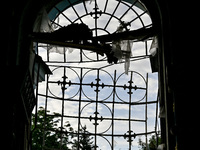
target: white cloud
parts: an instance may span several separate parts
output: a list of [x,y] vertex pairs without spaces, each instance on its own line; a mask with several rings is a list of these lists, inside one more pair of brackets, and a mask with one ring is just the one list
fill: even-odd
[[[109,66],[107,62],[106,61],[100,62],[90,63],[54,63],[54,65],[59,65],[68,66],[68,65],[85,68],[97,68],[108,65],[108,67],[103,68],[113,77],[110,77],[106,72],[100,71],[100,84],[111,85],[113,84],[114,75],[114,71],[117,70],[117,79],[124,71],[124,64],[120,64]],[[82,98],[81,107],[81,117],[86,117],[81,119],[81,126],[87,125],[87,129],[94,134],[95,129],[93,124],[94,120],[90,121],[87,117],[94,117],[94,113],[96,110],[96,103],[89,103],[83,100],[88,100],[87,96],[91,99],[96,99],[97,93],[93,91],[97,88],[94,86],[83,85],[82,89],[86,96],[85,96],[81,94]],[[152,74],[151,71],[149,59],[142,59],[144,60],[132,61],[131,63],[130,70],[139,72],[146,80],[146,74],[149,73],[148,88],[148,100],[156,100],[158,87],[157,74]],[[70,118],[64,118],[64,122],[69,120],[74,129],[78,130],[78,119],[72,117],[79,115],[79,101],[64,101],[64,115],[69,116],[73,116]],[[124,119],[129,117],[129,105],[125,104],[114,104],[114,117]],[[62,101],[51,98],[47,98],[47,109],[51,111],[51,115],[54,112],[62,114]],[[108,118],[112,118],[112,104],[104,105],[98,102],[98,117]],[[125,134],[129,129],[129,125],[128,121],[116,120],[114,122],[114,134]],[[137,105],[135,106],[131,106],[131,115],[132,119],[145,119],[145,110],[144,106]],[[100,92],[98,94],[100,100],[107,98],[106,101],[113,101],[113,87],[99,87]],[[97,83],[96,79],[97,77],[97,71],[89,71],[89,69],[83,69],[83,75],[85,75],[82,82],[84,84],[93,82],[93,84]],[[145,42],[136,42],[133,44],[132,53],[133,57],[144,55],[146,54],[145,47]],[[79,85],[71,85],[70,87],[66,86],[67,90],[65,90],[65,99],[74,96],[73,99],[79,100]],[[154,129],[155,117],[155,105],[153,104],[148,106],[148,131],[152,131]],[[66,69],[66,76],[68,77],[67,81],[71,80],[72,84],[81,82],[77,75],[78,73],[80,78],[80,68],[74,68],[74,70]],[[62,79],[64,68],[62,67],[58,68],[50,67],[51,69],[55,69],[49,79],[49,81],[53,81],[55,82],[64,80]],[[122,137],[114,137],[115,149],[128,149],[128,141]],[[145,132],[145,122],[131,122],[131,128],[135,134]],[[66,57],[68,62],[77,62],[80,58],[80,50],[74,49],[72,53],[66,52]],[[97,132],[103,132],[108,129],[108,133],[112,133],[110,128],[111,120],[106,120],[98,121],[99,124]],[[61,85],[56,84],[49,84],[49,89],[51,90],[52,94],[48,92],[50,96],[56,95],[54,96],[62,97]],[[123,88],[116,88],[119,97],[125,101],[129,102],[128,88],[124,90]],[[129,87],[130,76],[130,72],[129,75],[123,75],[118,79],[116,84],[122,86],[125,84]],[[84,23],[88,24],[90,28],[95,28],[95,20],[89,15],[81,19]],[[115,31],[119,25],[118,19],[112,19],[110,24],[106,29],[110,31],[111,33]],[[139,76],[135,75],[133,78],[133,84],[139,87],[146,87],[144,82]],[[98,21],[98,26],[103,28],[106,24],[110,17],[110,16],[103,14]],[[135,101],[142,98],[145,93],[138,90],[133,90],[132,100]],[[98,136],[98,145],[103,149],[109,149],[109,143],[104,139]],[[64,59],[63,55],[54,53],[50,53],[50,61],[63,61]],[[70,8],[63,13],[68,17],[74,21],[77,17],[73,9]],[[109,13],[113,14],[113,10],[119,1],[111,1],[109,0],[107,9]],[[128,9],[124,4],[118,8],[115,14],[119,17]],[[130,11],[123,17],[123,21],[128,21],[136,17],[136,15]],[[83,5],[79,4],[74,7],[80,15],[84,15],[85,11]],[[136,29],[141,27],[141,22],[137,20],[131,24],[131,30]],[[63,15],[60,15],[60,19],[59,23],[63,26],[70,24]],[[46,94],[46,83],[39,84],[39,93]],[[47,53],[44,48],[40,48],[39,51],[44,60],[47,60]],[[96,53],[91,53],[89,50],[84,52],[89,58],[96,59]],[[152,22],[147,15],[143,15],[145,26]],[[89,1],[86,5],[88,8],[88,12],[93,11],[94,5],[93,1],[90,5]],[[138,137],[133,141],[132,146],[134,149],[138,149]],[[39,98],[39,105],[45,106],[45,98],[41,96]],[[97,6],[103,11],[106,0],[101,0],[101,3]],[[83,61],[90,61],[84,55],[83,57]],[[121,102],[115,94],[115,101]],[[147,47],[150,48],[151,41],[149,41]],[[139,8],[137,13],[141,14],[142,12]],[[105,34],[105,31],[100,33]],[[109,141],[112,140],[108,137]]]

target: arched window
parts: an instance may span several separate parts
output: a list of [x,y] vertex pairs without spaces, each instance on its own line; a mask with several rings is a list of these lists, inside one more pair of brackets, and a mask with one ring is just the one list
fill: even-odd
[[[89,138],[88,142],[93,149],[138,149],[138,144],[139,138],[148,145],[148,138],[159,133],[158,122],[158,102],[157,98],[158,92],[158,85],[156,69],[156,59],[157,43],[156,32],[149,13],[145,5],[138,0],[64,0],[57,4],[51,10],[42,9],[36,21],[34,31],[32,37],[35,46],[34,50],[37,55],[41,56],[43,60],[52,72],[52,75],[48,75],[45,82],[38,84],[36,91],[38,103],[36,107],[36,115],[39,107],[43,107],[45,111],[42,132],[43,134],[50,133],[48,136],[57,135],[57,141],[60,145],[48,146],[47,137],[43,135],[42,145],[43,149],[85,149],[81,140]],[[48,117],[53,117],[57,118],[56,122],[57,128],[49,129],[47,125]],[[38,128],[41,126],[36,126],[39,122],[35,120],[34,127]],[[70,131],[69,126],[73,128]],[[65,139],[68,135],[68,140]]]

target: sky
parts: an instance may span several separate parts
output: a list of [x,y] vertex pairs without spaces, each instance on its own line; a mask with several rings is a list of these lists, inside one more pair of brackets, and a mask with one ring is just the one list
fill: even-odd
[[[82,84],[83,82],[82,91],[80,91],[80,85],[65,86],[67,87],[64,94],[64,99],[73,99],[77,100],[81,97],[82,101],[80,111],[81,109],[81,117],[86,117],[90,116],[94,117],[94,113],[96,109],[96,105],[95,101],[97,93],[93,91],[97,88],[86,85],[91,83],[95,84],[97,81],[97,70],[94,69],[97,68],[104,67],[99,72],[100,84],[109,85],[114,85],[114,73],[116,69],[116,85],[121,86],[129,86],[129,82],[132,75],[133,84],[139,87],[146,87],[147,75],[148,73],[148,80],[147,101],[157,101],[158,83],[158,74],[151,71],[149,58],[138,60],[134,57],[146,55],[146,49],[148,56],[152,40],[147,41],[133,42],[131,49],[132,56],[128,76],[124,72],[124,63],[120,63],[112,65],[109,65],[106,60],[105,61],[93,62],[89,59],[96,59],[96,53],[88,51],[84,51],[83,60],[85,63],[79,63],[80,55],[80,51],[77,49],[64,48],[68,50],[65,52],[66,58],[66,62],[63,63],[64,58],[64,54],[60,54],[55,52],[47,53],[47,49],[45,44],[39,44],[38,53],[44,61],[47,61],[47,57],[48,53],[50,62],[46,62],[54,74],[50,75],[48,80],[53,83],[47,85],[50,90],[46,91],[46,81],[39,83],[39,94],[44,95],[48,92],[47,108],[52,115],[54,112],[62,114],[62,101],[56,98],[61,98],[62,96],[61,86],[53,82],[63,81],[64,67],[57,67],[60,66],[70,66],[71,68],[66,68],[66,76],[68,77],[67,81],[71,81],[73,83],[80,83],[80,76],[81,68],[83,68],[83,77]],[[113,106],[111,102],[115,99],[115,102],[120,102],[114,105],[114,117],[116,118],[129,119],[129,109],[131,109],[131,119],[145,120],[145,105],[132,105],[130,108],[128,104],[124,104],[129,101],[128,89],[116,87],[116,93],[113,92],[113,87],[109,86],[105,86],[104,88],[99,87],[100,92],[98,92],[98,101],[103,101],[106,103],[98,103],[98,107],[99,117],[102,116],[105,118],[112,118],[112,112]],[[149,104],[147,109],[148,115],[148,132],[154,131],[155,127],[156,104]],[[64,115],[69,116],[78,116],[78,101],[68,101],[64,103]],[[114,120],[114,134],[124,134],[129,130],[128,121]],[[97,132],[108,134],[112,133],[111,119],[101,121],[97,127]],[[128,149],[128,141],[122,137],[114,137],[114,150],[123,150]],[[132,90],[131,99],[132,102],[145,102],[145,90]],[[131,124],[131,128],[136,134],[145,132],[145,122],[132,122]],[[107,141],[112,141],[110,137],[106,138],[98,137],[97,142],[99,149],[106,150],[110,147]],[[119,25],[119,21],[113,18],[105,29],[111,33],[116,31]],[[91,133],[95,132],[93,125],[94,121],[88,121],[88,119],[81,119],[81,124],[82,126],[86,125],[89,132]],[[85,16],[81,20],[88,25],[91,30],[95,26],[94,19],[90,16]],[[110,17],[104,13],[98,20],[98,27],[103,28]],[[106,13],[113,13],[115,7],[119,2],[115,0],[109,0]],[[69,8],[63,13],[72,20],[76,20],[77,15],[73,9]],[[142,22],[138,19],[137,19],[131,23],[130,30],[135,30],[142,27]],[[122,19],[123,21],[127,21],[138,16],[135,12],[130,10]],[[63,26],[70,24],[62,14],[54,21]],[[129,8],[125,5],[120,5],[116,11],[114,16],[119,16],[125,12]],[[67,118],[63,121],[69,121],[73,128],[77,130],[78,119],[74,118]],[[138,139],[141,138],[144,142],[144,136],[137,136],[132,143],[132,150],[138,150]],[[80,16],[85,14],[83,4],[73,6]],[[141,18],[145,26],[151,24],[151,20],[148,14],[144,14]],[[45,106],[45,96],[38,96],[38,102],[39,106]],[[94,5],[94,1],[85,3],[89,12],[93,10]],[[106,0],[101,0],[98,4],[99,9],[104,10]],[[134,10],[139,14],[143,13],[143,11],[134,6]],[[98,35],[106,34],[100,30],[99,30]],[[54,49],[63,49],[63,47],[54,47]],[[99,55],[99,59],[105,59],[105,56],[103,57]]]

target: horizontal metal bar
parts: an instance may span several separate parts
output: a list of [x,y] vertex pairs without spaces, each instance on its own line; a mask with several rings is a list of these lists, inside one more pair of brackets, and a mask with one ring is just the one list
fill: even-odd
[[[62,117],[61,113],[60,115],[55,115],[47,114],[47,116],[49,116],[61,117],[66,118],[73,118],[88,119],[89,121],[90,117],[83,117],[79,116],[81,117],[75,116],[71,116],[63,115]],[[121,118],[104,118],[103,116],[103,120],[110,120],[125,121],[129,121],[129,119]],[[145,120],[139,119],[130,119],[130,121],[139,122],[145,122]]]
[[[34,33],[29,37],[35,42],[46,43],[48,44],[57,45],[65,47],[68,47],[82,49],[96,52],[102,55],[104,55],[102,54],[108,51],[108,50],[104,49],[106,48],[102,46],[98,44],[98,45],[92,43],[84,44],[79,44],[71,42],[67,42],[59,41],[52,36],[51,33]],[[157,34],[157,30],[155,28],[151,27],[147,28],[141,28],[137,30],[130,31],[118,33],[108,34],[110,35],[105,35],[94,37],[87,40],[94,40],[104,42],[110,42],[118,40],[143,40],[156,35]],[[73,40],[72,38],[71,40]]]
[[[138,105],[153,104],[159,102],[157,100],[155,101],[141,102],[134,102],[136,103],[132,102],[133,103],[126,102],[114,101],[114,104],[119,104],[134,105]],[[56,97],[44,95],[45,94],[40,94],[38,93],[39,96],[41,96],[54,99],[59,100],[63,100],[63,98]],[[64,99],[64,101],[72,101],[79,102],[79,100],[78,99],[74,99],[68,98],[70,99]],[[103,100],[105,101],[98,101],[98,103],[113,103],[113,101],[109,101]],[[87,100],[83,99],[82,102],[97,102],[94,100],[95,101]]]
[[[67,132],[68,135],[69,133],[75,135],[79,135],[77,134],[81,135],[82,134],[92,136],[106,136],[104,137],[109,136],[120,137],[124,137],[125,135],[126,134],[112,134],[98,133],[94,134],[96,133],[83,132],[85,133],[71,132]],[[129,136],[129,135],[126,136],[130,137],[134,137],[143,135],[147,135],[152,134],[157,132],[154,131],[149,131],[151,132],[143,133],[136,133],[132,135]],[[41,129],[46,129],[46,130],[58,133],[67,133],[65,131],[57,130],[50,129],[41,127],[37,127]]]
[[[146,90],[146,88],[133,86],[126,86],[126,87],[123,85],[110,85],[102,84],[104,85],[99,84],[98,86],[109,87],[116,87],[120,88],[133,89],[137,90],[138,89],[142,90]],[[91,85],[91,83],[83,83],[79,84],[81,83],[66,82],[65,83],[66,84],[75,85],[90,86],[97,86],[97,84],[93,83],[95,84]],[[58,84],[58,81],[49,81],[49,83]]]
[[148,38],[151,37],[155,36],[157,33],[157,29],[153,28],[154,27],[151,27],[147,28],[142,28],[135,30],[124,32],[119,33],[115,33],[107,35],[97,36],[99,37],[94,37],[95,40],[107,42],[115,41],[120,40],[140,40],[144,39],[143,40]]

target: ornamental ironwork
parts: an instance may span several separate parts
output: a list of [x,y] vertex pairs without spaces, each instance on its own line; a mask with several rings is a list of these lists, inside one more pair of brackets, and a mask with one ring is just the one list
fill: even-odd
[[[126,66],[132,65],[136,62],[149,60],[150,57],[149,48],[152,42],[152,23],[148,11],[140,1],[136,0],[132,2],[127,1],[93,0],[90,2],[77,0],[73,2],[69,0],[61,2],[67,5],[64,9],[58,3],[49,13],[52,25],[62,29],[67,25],[73,24],[78,27],[83,22],[93,34],[91,41],[93,40],[97,43],[88,43],[87,38],[86,41],[70,42],[51,41],[51,38],[46,41],[44,39],[36,41],[36,53],[43,56],[44,60],[51,70],[53,74],[48,76],[45,83],[42,84],[42,88],[38,85],[36,96],[38,100],[37,104],[43,106],[46,112],[45,117],[57,115],[53,113],[49,113],[47,109],[59,114],[60,119],[58,132],[61,136],[67,133],[63,130],[68,120],[76,131],[74,138],[79,141],[81,136],[80,130],[87,126],[87,135],[93,138],[94,149],[105,149],[109,150],[120,149],[132,149],[135,141],[137,142],[140,137],[147,140],[147,136],[151,134],[157,134],[157,113],[155,116],[156,123],[154,127],[148,128],[148,114],[150,105],[154,105],[154,111],[158,109],[158,99],[148,99],[149,85],[149,73],[144,71],[141,73],[141,67],[137,67],[140,71],[132,69]],[[127,46],[131,47],[129,52],[121,51],[126,54],[116,63],[124,67],[115,67],[112,61],[109,65],[107,62],[108,56],[108,52],[100,53],[106,42],[111,47],[124,46],[128,42],[134,43]],[[123,39],[118,39],[122,35],[124,38],[131,37],[124,45],[120,44]],[[45,134],[49,129],[43,129]],[[132,45],[136,47],[133,51]],[[97,44],[96,47],[91,44]],[[55,12],[56,16],[52,16]],[[127,35],[131,32],[131,36]],[[111,9],[111,4],[114,4]],[[74,55],[71,58],[70,54]],[[123,68],[126,68],[125,73]],[[61,139],[60,144],[63,144]],[[60,18],[63,18],[62,22]]]

